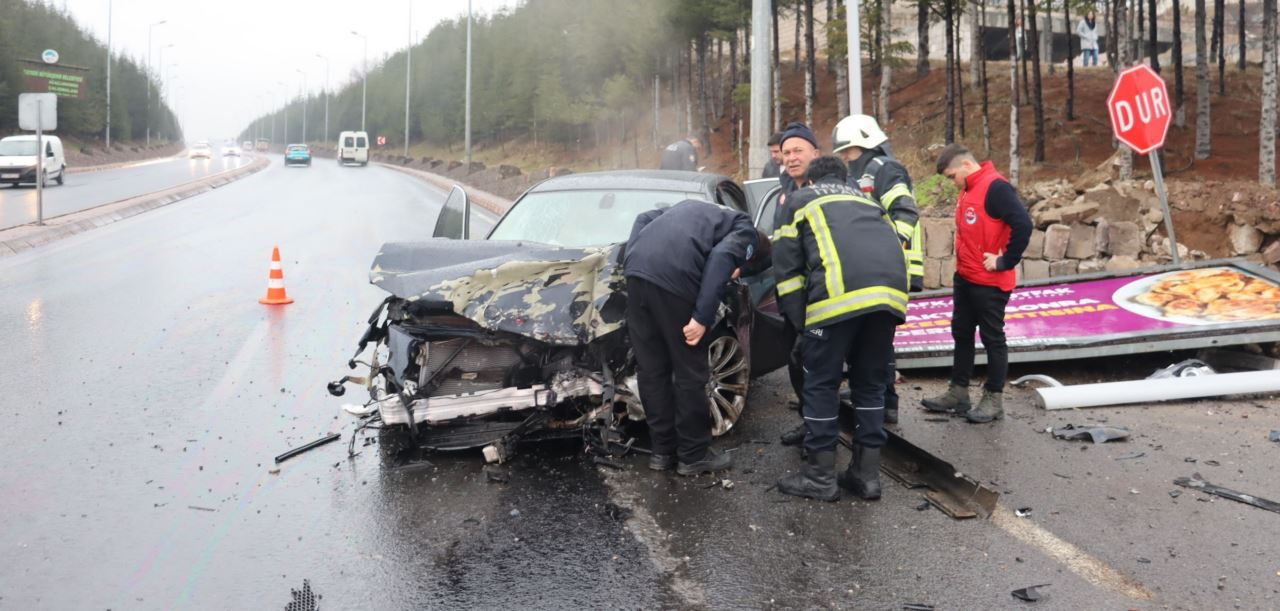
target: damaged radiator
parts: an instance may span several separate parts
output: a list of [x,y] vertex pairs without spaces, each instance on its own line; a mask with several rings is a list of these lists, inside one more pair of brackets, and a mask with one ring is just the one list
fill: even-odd
[[[593,396],[599,396],[602,392],[602,384],[587,376],[570,373],[562,373],[557,376],[550,385],[543,387],[519,388],[510,387],[484,391],[449,395],[440,395],[412,400],[414,423],[442,424],[457,419],[463,419],[491,415],[507,411],[518,411],[541,407],[550,407],[571,398]],[[384,424],[408,424],[408,414],[399,395],[393,395],[375,403]]]

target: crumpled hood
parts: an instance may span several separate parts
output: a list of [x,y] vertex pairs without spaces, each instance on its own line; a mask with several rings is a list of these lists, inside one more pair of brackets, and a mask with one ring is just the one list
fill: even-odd
[[622,327],[625,319],[625,294],[619,246],[583,248],[564,248],[529,242],[456,240],[438,237],[425,242],[385,243],[371,266],[370,282],[395,296],[432,309],[450,310],[492,330],[508,332],[556,345],[582,345]]

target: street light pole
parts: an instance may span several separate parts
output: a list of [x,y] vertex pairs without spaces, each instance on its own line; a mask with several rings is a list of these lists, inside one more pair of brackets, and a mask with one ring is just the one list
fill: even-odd
[[410,119],[410,98],[411,76],[411,64],[413,41],[412,0],[408,0],[408,27],[409,33],[406,54],[406,75],[405,98],[405,113],[404,156],[408,157],[410,131],[409,121]]
[[150,146],[150,126],[151,128],[150,113],[151,85],[151,66],[153,31],[154,27],[167,23],[166,19],[153,23],[148,26],[147,81],[147,98],[145,106],[146,134],[146,144]]
[[471,91],[472,69],[472,2],[468,0],[467,28],[466,37],[466,59],[465,82],[465,154],[468,172],[470,170],[472,159],[471,128]]
[[361,127],[361,131],[366,131],[367,90],[367,36],[353,30],[352,34],[361,38],[364,43],[364,51],[362,67],[362,104]]
[[111,89],[112,37],[112,0],[108,0],[108,33],[106,63],[106,115],[105,144],[108,151],[111,146]]
[[322,141],[328,142],[330,136],[329,131],[329,99],[330,95],[328,91],[329,83],[329,70],[330,62],[328,58],[317,53],[316,57],[322,59],[325,63],[325,83],[324,88],[325,108],[324,131],[322,135]]
[[767,141],[770,131],[771,96],[770,91],[772,79],[770,55],[772,22],[770,0],[752,0],[752,33],[753,41],[751,53],[751,103],[748,165],[750,177],[759,177],[768,159]]
[[[159,70],[156,74],[158,80],[156,96],[157,96],[157,104],[160,105],[160,97],[162,93],[163,83],[164,64],[163,57],[165,49],[173,47],[173,43],[163,46],[159,50]],[[148,129],[151,123],[148,116]]]
[[302,75],[302,143],[307,144],[307,104],[308,90],[307,86],[306,73],[300,69],[296,69],[296,72]]
[[859,12],[859,0],[845,0],[847,31],[847,56],[849,77],[848,82],[851,114],[862,114],[862,95],[861,54]]

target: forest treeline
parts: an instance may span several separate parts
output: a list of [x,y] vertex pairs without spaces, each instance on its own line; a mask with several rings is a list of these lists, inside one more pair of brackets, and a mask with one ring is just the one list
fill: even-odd
[[[80,99],[59,98],[57,135],[89,141],[104,141],[106,125],[106,75],[107,49],[60,10],[42,3],[25,0],[0,0],[0,101],[0,134],[7,135],[18,131],[16,97],[25,91],[21,60],[39,60],[44,49],[53,48],[60,54],[59,64],[88,68]],[[111,141],[143,140],[146,136],[148,77],[143,66],[130,58],[116,54],[112,59]],[[158,97],[154,79],[150,85],[152,139],[181,141],[181,128],[171,110]]]

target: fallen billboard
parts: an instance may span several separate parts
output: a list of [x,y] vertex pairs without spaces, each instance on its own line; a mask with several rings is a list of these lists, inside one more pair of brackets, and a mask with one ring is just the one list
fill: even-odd
[[[1083,275],[1033,283],[1015,289],[1006,308],[1005,329],[1012,362],[1043,361],[1261,342],[1280,341],[1280,272],[1238,260],[1205,262],[1176,268],[1165,267],[1115,274]],[[910,301],[906,323],[899,327],[895,339],[898,368],[950,366],[954,343],[951,336],[952,300],[948,291],[932,291]],[[986,362],[980,339],[978,361]]]

